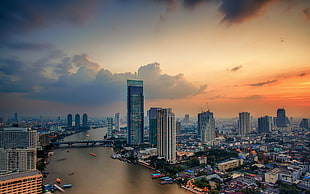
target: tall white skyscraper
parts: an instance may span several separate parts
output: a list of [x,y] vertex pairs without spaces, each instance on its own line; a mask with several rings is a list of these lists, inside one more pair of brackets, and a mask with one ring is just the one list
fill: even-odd
[[175,163],[176,161],[176,121],[175,114],[173,113],[171,108],[162,108],[164,109],[159,109],[157,113],[157,134],[158,132],[157,141],[158,155],[165,158],[167,162],[171,163]]
[[250,113],[248,112],[243,112],[239,113],[239,118],[238,122],[239,130],[239,135],[243,136],[247,136],[247,135],[250,131]]
[[198,113],[198,134],[200,134],[202,139],[202,142],[211,145],[213,145],[214,140],[215,128],[215,120],[213,116],[213,113],[208,110],[209,111]]

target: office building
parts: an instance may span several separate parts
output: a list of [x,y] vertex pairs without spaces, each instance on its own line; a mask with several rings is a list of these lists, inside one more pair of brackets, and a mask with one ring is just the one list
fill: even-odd
[[68,114],[67,117],[67,128],[72,128],[73,124],[72,126],[72,118],[73,120],[72,115],[73,114]]
[[157,146],[157,113],[159,109],[162,109],[160,108],[150,108],[148,112],[149,124],[149,139],[150,145],[155,147]]
[[108,117],[107,120],[107,138],[112,138],[113,136],[113,118],[112,117]]
[[81,127],[80,122],[80,116],[81,115],[77,114],[75,116],[75,128],[80,128]]
[[206,143],[210,145],[213,145],[214,140],[215,128],[215,120],[213,116],[213,113],[208,110],[209,111],[198,113],[198,134],[201,138],[203,143]]
[[38,138],[37,131],[32,130],[25,128],[9,127],[11,128],[5,128],[1,130],[0,131],[0,148],[37,148]]
[[278,108],[277,110],[276,125],[278,127],[287,127],[289,123],[288,124],[288,119],[286,117],[286,112],[284,108]]
[[19,173],[15,173],[3,175],[0,175],[0,193],[3,194],[21,193],[24,194],[41,194],[42,192],[42,186],[43,182],[42,175],[38,170],[33,170],[35,171],[30,171]]
[[120,113],[118,112],[119,113],[115,113],[114,121],[115,119],[114,123],[115,121],[115,131],[119,132],[120,130]]
[[271,132],[272,128],[272,117],[270,116],[266,116],[258,118],[258,128],[257,132],[260,133],[267,133]]
[[0,148],[0,172],[21,172],[25,171],[34,170],[36,169],[36,150],[35,148],[21,149],[8,149]]
[[18,113],[14,113],[14,123],[18,123]]
[[88,117],[87,113],[84,113],[82,116],[82,127],[85,129],[89,128],[88,127]]
[[299,127],[301,128],[308,129],[309,127],[308,123],[308,119],[303,118],[301,122],[300,123]]
[[163,109],[159,109],[157,113],[157,126],[158,140],[157,144],[158,154],[160,157],[164,157],[167,162],[171,163],[175,163],[176,161],[176,123],[175,114],[173,113],[171,108],[165,108]]
[[135,144],[139,144],[143,143],[144,137],[144,104],[143,85],[143,81],[141,80],[127,80],[127,134],[128,132],[127,143],[130,145]]
[[183,123],[189,123],[190,121],[189,114],[185,114],[184,116]]
[[239,114],[238,126],[239,130],[239,135],[243,136],[247,136],[247,135],[250,131],[250,113],[248,112],[242,112],[240,113]]

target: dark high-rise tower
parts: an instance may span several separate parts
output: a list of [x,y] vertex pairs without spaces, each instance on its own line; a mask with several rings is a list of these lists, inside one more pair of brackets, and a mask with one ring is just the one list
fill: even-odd
[[72,114],[68,114],[67,117],[67,128],[72,128]]
[[287,127],[287,126],[288,122],[287,124],[286,112],[284,108],[278,108],[277,110],[276,125],[278,127]]
[[150,108],[149,112],[148,110],[149,126],[149,141],[151,146],[155,146],[156,148],[157,144],[157,111],[162,108]]
[[268,116],[266,116],[258,118],[258,133],[267,133],[271,132],[272,126],[272,117]]
[[88,116],[85,112],[82,117],[82,127],[85,129],[89,128],[88,127]]
[[127,80],[127,129],[128,135],[127,142],[129,145],[134,144],[138,144],[143,143],[144,133],[144,104],[143,85],[143,81],[141,80]]
[[75,116],[75,126],[76,128],[80,128],[80,116],[81,115],[77,114]]
[[309,127],[308,123],[308,119],[304,118],[303,117],[302,122],[301,120],[299,127],[300,125],[300,128],[308,129]]

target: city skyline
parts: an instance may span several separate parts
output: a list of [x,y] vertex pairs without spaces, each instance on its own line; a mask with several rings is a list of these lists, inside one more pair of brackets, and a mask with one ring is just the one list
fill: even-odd
[[296,1],[273,0],[269,1],[235,1],[234,4],[226,0],[170,0],[137,2],[117,0],[102,1],[66,1],[50,2],[30,1],[24,4],[17,1],[4,1],[0,6],[2,14],[0,21],[2,28],[0,35],[0,91],[1,97],[0,114],[12,115],[16,112],[20,115],[66,115],[70,112],[86,112],[91,116],[108,116],[118,112],[126,116],[126,79],[138,79],[144,81],[145,111],[152,107],[171,107],[178,116],[189,114],[193,117],[202,109],[211,108],[218,118],[227,118],[236,117],[239,112],[250,112],[255,118],[267,115],[276,116],[276,109],[284,106],[288,117],[310,117],[310,57],[308,53],[310,49],[310,2],[306,0]]

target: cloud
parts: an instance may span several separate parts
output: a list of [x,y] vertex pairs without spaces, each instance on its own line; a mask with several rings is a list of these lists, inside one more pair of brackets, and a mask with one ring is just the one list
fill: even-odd
[[249,86],[253,86],[258,87],[271,84],[276,82],[279,80],[267,80],[269,81],[255,83],[251,84],[249,84]]
[[301,73],[297,76],[302,77],[307,75],[307,73]]
[[15,0],[2,0],[0,6],[0,24],[1,28],[0,35],[1,39],[4,39],[15,34],[17,34],[34,31],[53,23],[60,23],[81,24],[91,20],[94,16],[97,5],[99,1],[93,0],[88,1],[80,0],[56,1],[45,1],[29,0],[26,2]]
[[183,3],[184,7],[188,8],[193,9],[197,6],[198,6],[205,1],[207,0],[184,0]]
[[183,74],[171,75],[163,74],[159,63],[154,63],[142,66],[138,69],[138,73],[113,73],[108,70],[103,68],[100,64],[90,59],[87,54],[83,54],[72,56],[68,56],[64,53],[60,51],[51,51],[49,55],[40,59],[33,63],[23,63],[15,59],[0,59],[0,75],[2,75],[0,79],[0,92],[9,93],[20,93],[26,98],[34,100],[42,100],[77,105],[87,105],[91,106],[104,105],[108,105],[115,102],[124,102],[126,98],[126,79],[141,79],[144,81],[145,99],[175,99],[182,98],[187,96],[200,94],[206,91],[207,85],[196,87],[191,83],[186,80]]
[[225,22],[229,24],[245,22],[244,21],[250,18],[252,18],[262,13],[262,12],[267,6],[268,5],[274,1],[275,0],[233,0],[235,1],[227,0],[221,0],[221,4],[220,5],[219,10],[223,15],[222,23],[223,22]]
[[238,65],[240,66],[236,66],[230,69],[229,70],[229,71],[234,72],[235,72],[241,69],[242,67],[242,65]]
[[310,7],[307,8],[303,10],[303,14],[305,15],[306,20],[310,21]]
[[38,51],[47,50],[53,47],[52,46],[52,45],[48,43],[41,43],[23,42],[15,42],[7,43],[3,42],[2,45],[10,49],[16,50],[31,51]]
[[265,98],[265,96],[261,95],[252,95],[243,97],[235,98],[233,99],[242,100],[257,100]]

